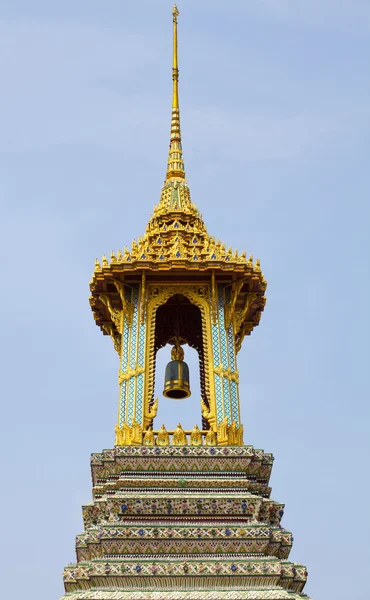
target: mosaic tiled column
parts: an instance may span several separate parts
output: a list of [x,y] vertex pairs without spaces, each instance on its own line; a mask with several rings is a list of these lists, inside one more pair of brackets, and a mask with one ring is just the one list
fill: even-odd
[[220,424],[227,416],[229,424],[235,421],[238,427],[240,423],[239,403],[238,376],[236,361],[235,340],[232,322],[228,329],[225,328],[225,305],[228,300],[227,296],[228,291],[222,284],[217,286],[217,317],[212,324],[212,339],[213,353],[214,375],[217,420]]
[[133,422],[143,424],[144,384],[145,352],[145,344],[146,324],[145,320],[140,313],[144,308],[143,303],[140,303],[140,295],[142,292],[140,285],[135,285],[128,291],[126,291],[128,301],[132,307],[132,315],[130,319],[126,316],[124,317],[122,341],[121,366],[119,375],[120,385],[119,422],[120,428],[125,423],[132,427]]

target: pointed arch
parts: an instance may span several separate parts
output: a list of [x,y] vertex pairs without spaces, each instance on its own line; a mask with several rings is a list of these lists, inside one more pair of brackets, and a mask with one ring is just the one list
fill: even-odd
[[149,285],[148,290],[147,313],[146,356],[145,375],[145,395],[144,418],[143,426],[145,430],[149,426],[151,420],[149,416],[150,406],[154,399],[155,352],[155,334],[156,316],[158,308],[169,300],[172,296],[180,294],[186,297],[189,301],[200,309],[202,328],[202,334],[205,370],[204,375],[204,383],[209,405],[209,414],[207,418],[211,428],[216,431],[217,427],[216,406],[215,400],[212,353],[211,319],[210,312],[210,289],[209,285],[194,285],[174,284],[169,286],[165,285],[161,286]]

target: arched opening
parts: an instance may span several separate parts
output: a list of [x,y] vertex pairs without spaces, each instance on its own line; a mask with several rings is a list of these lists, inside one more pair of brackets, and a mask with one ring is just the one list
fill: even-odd
[[[151,404],[158,395],[159,403],[156,424],[160,421],[166,425],[165,414],[161,408],[167,406],[170,415],[184,411],[184,423],[191,420],[191,429],[197,422],[203,430],[209,429],[209,424],[201,415],[201,397],[206,405],[209,406],[209,399],[206,391],[202,318],[200,309],[195,305],[183,294],[175,294],[156,310],[154,349],[155,356],[154,363],[154,391]],[[165,366],[171,359],[170,347],[166,352],[157,353],[167,345],[174,345],[176,337],[179,340],[185,351],[185,360],[189,366],[191,375],[191,386],[192,396],[183,401],[175,401],[162,397]],[[184,404],[185,408],[178,407],[177,404]],[[157,354],[159,359],[156,365]],[[175,425],[181,420],[177,419]],[[197,406],[195,412],[193,406]],[[196,350],[196,355],[192,350]]]

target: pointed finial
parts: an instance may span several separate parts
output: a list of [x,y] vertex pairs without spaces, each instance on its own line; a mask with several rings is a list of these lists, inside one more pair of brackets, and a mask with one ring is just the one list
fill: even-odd
[[181,179],[185,179],[185,174],[184,163],[182,155],[180,120],[179,105],[178,82],[179,78],[178,59],[177,26],[177,20],[179,12],[175,3],[172,13],[173,17],[173,65],[172,69],[173,87],[172,112],[170,142],[166,181],[173,178]]
[[173,83],[174,81],[173,90],[173,99],[172,108],[176,108],[179,109],[178,88],[178,77],[179,73],[178,68],[178,54],[177,31],[177,17],[179,16],[179,12],[177,7],[175,3],[172,13],[173,15],[174,30],[173,31]]
[[177,22],[177,18],[179,15],[179,11],[176,4],[174,4],[173,10],[172,12],[174,20],[175,21]]

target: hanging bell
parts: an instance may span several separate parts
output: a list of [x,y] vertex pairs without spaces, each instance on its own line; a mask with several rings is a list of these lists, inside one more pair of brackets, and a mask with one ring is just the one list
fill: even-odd
[[171,355],[171,361],[167,364],[165,372],[165,379],[163,395],[168,398],[179,400],[189,397],[191,394],[189,380],[189,369],[187,364],[183,361],[184,357],[184,350],[178,343],[172,348]]

